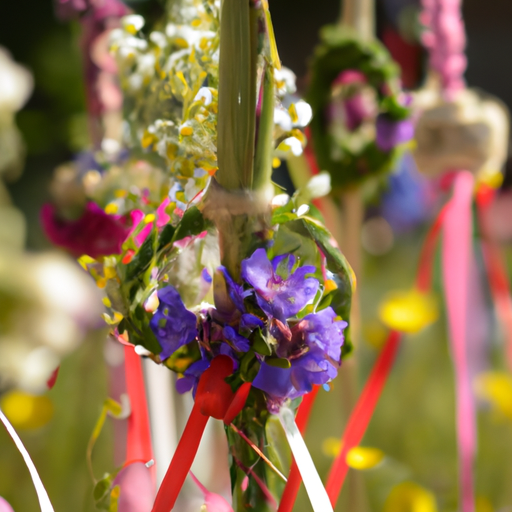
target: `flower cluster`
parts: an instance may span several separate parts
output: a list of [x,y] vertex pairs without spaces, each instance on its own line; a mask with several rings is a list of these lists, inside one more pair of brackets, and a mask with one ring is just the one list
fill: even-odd
[[331,307],[315,310],[322,293],[319,281],[313,276],[316,271],[315,266],[298,266],[294,254],[284,254],[269,260],[265,249],[258,249],[242,263],[241,283],[235,282],[224,267],[219,267],[216,277],[226,285],[222,309],[203,304],[197,314],[186,309],[177,291],[171,285],[158,289],[158,306],[150,322],[151,328],[161,348],[160,359],[172,362],[184,354],[193,355],[187,367],[181,370],[182,377],[176,383],[180,392],[196,389],[199,378],[214,357],[222,354],[231,357],[240,381],[251,382],[253,387],[265,392],[269,409],[274,411],[286,399],[293,399],[311,391],[313,385],[324,385],[336,376],[341,360],[341,351],[344,340],[343,332],[348,323],[339,318]]
[[410,98],[401,91],[398,68],[383,45],[376,41],[365,41],[345,27],[326,26],[322,31],[322,42],[317,48],[312,65],[312,81],[307,98],[313,109],[311,128],[316,156],[320,167],[331,172],[333,187],[347,186],[364,180],[371,176],[389,171],[402,145],[412,139],[414,131],[410,116]]
[[[112,47],[119,70],[125,101],[125,108],[129,113],[129,134],[126,143],[131,147],[137,147],[157,154],[162,158],[169,173],[178,181],[188,200],[192,199],[192,194],[204,189],[209,179],[217,171],[217,139],[220,1],[180,0],[168,14],[167,23],[162,31],[153,31],[147,36],[141,33],[145,19],[135,14],[124,18],[121,28],[114,30],[111,37]],[[288,68],[274,68],[274,83],[277,99],[274,118],[275,157],[286,157],[288,153],[301,154],[306,141],[301,129],[309,123],[312,115],[310,105],[292,96],[295,91],[295,76]]]

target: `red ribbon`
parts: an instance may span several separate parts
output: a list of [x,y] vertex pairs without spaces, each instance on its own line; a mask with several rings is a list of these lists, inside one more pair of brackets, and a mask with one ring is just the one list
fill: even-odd
[[498,244],[491,238],[490,233],[488,216],[490,207],[494,198],[494,190],[481,186],[476,198],[478,209],[478,219],[481,232],[482,244],[482,248],[486,270],[488,276],[491,293],[499,320],[501,324],[506,340],[506,351],[508,366],[512,371],[512,299],[506,267],[501,253]]
[[243,408],[251,387],[251,383],[245,383],[234,393],[224,379],[233,373],[233,360],[227,356],[221,355],[212,360],[210,367],[201,375],[197,389],[194,405],[184,430],[156,498],[151,512],[170,512],[173,508],[194,460],[203,434],[210,416],[222,420],[227,424],[231,423]]
[[346,456],[349,451],[360,443],[364,435],[393,364],[402,334],[396,331],[391,331],[375,365],[368,379],[356,405],[349,418],[343,437],[342,447],[331,468],[326,485],[327,492],[334,508],[340,494],[348,468],[346,461]]
[[[153,452],[151,438],[150,425],[143,373],[140,357],[135,352],[132,346],[124,346],[125,360],[125,364],[126,386],[128,395],[130,399],[131,413],[128,419],[127,440],[126,458],[128,461],[137,460],[148,462],[153,459]],[[155,486],[155,466],[151,466],[151,474]]]

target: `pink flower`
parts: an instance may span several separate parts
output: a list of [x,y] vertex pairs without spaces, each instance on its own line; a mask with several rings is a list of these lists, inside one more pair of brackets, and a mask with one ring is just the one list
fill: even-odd
[[0,512],[14,512],[12,508],[7,501],[0,497]]
[[143,462],[133,462],[122,469],[114,480],[113,484],[120,487],[120,492],[118,504],[118,512],[150,512],[152,507],[155,496],[151,475],[149,470]]
[[191,477],[203,494],[205,500],[206,510],[209,512],[234,512],[230,504],[221,496],[217,494],[208,491],[195,476],[191,471],[190,474]]
[[51,204],[45,204],[41,211],[41,221],[45,232],[50,241],[57,246],[67,249],[73,256],[78,257],[86,254],[94,258],[107,255],[122,253],[122,245],[130,232],[130,229],[122,217],[115,215],[109,215],[93,202],[88,202],[83,215],[78,220],[65,220],[58,217],[55,207]]

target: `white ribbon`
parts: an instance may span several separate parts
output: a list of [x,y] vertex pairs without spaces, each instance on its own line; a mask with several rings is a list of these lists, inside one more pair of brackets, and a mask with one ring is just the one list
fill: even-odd
[[54,510],[48,495],[35,466],[31,459],[31,458],[15,430],[0,408],[0,419],[9,433],[22,456],[27,466],[34,484],[41,509],[41,512],[54,512]]
[[282,407],[278,415],[300,473],[314,512],[333,512],[333,509],[324,486],[319,476],[313,461],[295,421],[294,413],[288,407]]

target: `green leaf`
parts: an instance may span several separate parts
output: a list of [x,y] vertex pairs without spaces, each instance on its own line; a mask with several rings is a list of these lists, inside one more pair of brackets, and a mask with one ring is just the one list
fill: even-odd
[[240,375],[242,379],[246,382],[252,382],[256,376],[260,368],[260,365],[257,359],[253,350],[251,350],[245,354],[241,361],[240,366]]
[[260,328],[257,328],[253,333],[251,337],[252,343],[252,347],[255,352],[261,355],[268,356],[272,355],[272,350],[267,340],[263,335]]
[[289,360],[284,358],[266,358],[264,362],[271,366],[284,369],[287,369],[291,367],[291,364]]
[[126,267],[126,274],[125,281],[128,282],[138,277],[146,271],[153,258],[155,251],[156,232],[154,229],[146,239],[133,259]]
[[162,250],[164,247],[171,243],[172,240],[174,236],[176,229],[175,227],[170,224],[167,224],[163,229],[161,233],[160,234],[158,244],[158,251]]
[[200,210],[195,206],[193,206],[187,209],[178,225],[172,238],[172,243],[183,239],[189,236],[195,236],[206,230],[206,222]]
[[265,426],[265,431],[268,443],[267,448],[272,462],[282,473],[286,475],[289,473],[291,465],[291,454],[287,440],[283,429],[277,416],[271,415],[268,419]]

